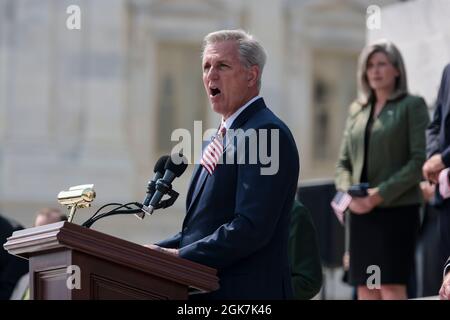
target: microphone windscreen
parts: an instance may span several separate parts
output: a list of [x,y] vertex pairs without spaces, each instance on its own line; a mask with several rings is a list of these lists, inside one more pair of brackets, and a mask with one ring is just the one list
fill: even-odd
[[159,158],[154,167],[154,173],[160,172],[158,173],[164,174],[165,169],[165,165],[167,161],[170,157],[169,155],[164,155]]
[[184,172],[188,166],[188,162],[186,158],[181,154],[172,154],[167,160],[166,164],[165,165],[165,170],[169,170],[173,172],[174,173],[176,177],[180,177]]

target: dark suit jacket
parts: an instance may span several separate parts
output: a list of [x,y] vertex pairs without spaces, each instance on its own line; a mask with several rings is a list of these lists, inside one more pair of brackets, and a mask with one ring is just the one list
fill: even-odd
[[17,282],[22,276],[28,272],[28,261],[24,259],[11,255],[3,248],[3,245],[12,234],[15,231],[23,229],[24,228],[15,222],[4,217],[0,215],[0,245],[1,243],[0,252],[0,300],[5,300],[9,299]]
[[295,299],[305,300],[313,298],[319,292],[322,285],[322,267],[316,230],[309,210],[300,202],[295,199],[291,214],[291,222],[289,242],[289,251],[292,269],[292,280]]
[[[199,297],[211,299],[285,299],[293,296],[288,255],[288,243],[290,212],[296,192],[299,173],[299,159],[296,144],[287,126],[269,110],[261,98],[252,103],[235,120],[230,129],[265,129],[278,129],[279,139],[271,140],[269,131],[266,151],[271,149],[271,143],[279,143],[278,172],[273,175],[262,175],[260,169],[266,167],[259,159],[255,165],[248,162],[249,143],[254,137],[240,137],[225,142],[226,152],[221,156],[233,154],[234,164],[219,164],[211,176],[207,175],[200,165],[196,165],[188,192],[186,205],[187,211],[181,232],[173,237],[157,244],[163,247],[179,248],[179,256],[217,269],[221,288],[214,292]],[[228,153],[230,146],[237,150],[244,144],[246,160],[245,164],[237,164],[236,153]],[[263,147],[262,139],[256,138],[255,142],[259,148]]]
[[445,276],[449,271],[450,273],[450,257],[449,257],[444,267],[444,278]]
[[[436,103],[436,107],[432,121],[427,129],[427,157],[429,158],[435,154],[440,153],[445,167],[450,167],[450,63],[444,69]],[[439,192],[439,188],[436,188],[436,191],[434,203],[436,206],[444,211],[450,211],[450,199],[443,200]],[[450,216],[447,220],[446,224],[450,224]]]
[[450,167],[450,64],[445,67],[442,78],[438,95],[436,107],[433,119],[427,129],[427,156],[428,158],[437,153],[441,153],[442,155],[443,161],[446,167]]
[[[436,108],[434,114],[433,119],[427,130],[427,156],[428,158],[439,152],[442,156],[445,167],[450,167],[450,63],[445,68],[443,73],[436,104]],[[450,223],[448,214],[450,210],[450,199],[443,200],[438,190],[440,189],[436,188],[435,204],[447,215],[441,215],[441,219],[440,223],[445,227],[441,226],[441,230],[448,229]],[[445,271],[449,271],[450,257],[446,264]],[[449,244],[445,241],[447,249]]]

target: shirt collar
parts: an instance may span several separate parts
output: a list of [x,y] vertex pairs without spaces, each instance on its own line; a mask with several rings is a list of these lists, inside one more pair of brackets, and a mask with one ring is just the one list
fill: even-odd
[[251,104],[260,98],[262,97],[258,95],[256,96],[250,100],[248,102],[238,109],[229,117],[224,121],[222,117],[222,126],[226,126],[225,127],[227,130],[230,129],[235,119]]

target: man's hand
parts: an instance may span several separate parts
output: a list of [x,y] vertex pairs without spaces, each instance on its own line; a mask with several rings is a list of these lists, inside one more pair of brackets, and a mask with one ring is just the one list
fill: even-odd
[[450,300],[450,272],[448,272],[443,281],[442,285],[440,289],[439,294],[441,300]]
[[422,195],[426,203],[427,202],[428,202],[434,197],[436,185],[431,183],[428,181],[422,181],[420,184],[421,192],[422,190]]
[[359,214],[364,214],[368,213],[373,210],[376,206],[380,204],[383,200],[379,194],[377,188],[370,188],[372,189],[368,189],[369,196],[358,198],[356,197],[352,198],[352,200],[349,206],[349,210],[350,209],[352,213]]
[[442,155],[440,154],[435,154],[429,159],[425,162],[422,169],[424,178],[427,180],[437,184],[440,171],[445,168],[445,166],[442,159]]
[[147,244],[149,245],[144,245],[144,246],[154,250],[157,251],[169,254],[176,256],[180,255],[178,249],[166,248],[161,247],[153,244]]

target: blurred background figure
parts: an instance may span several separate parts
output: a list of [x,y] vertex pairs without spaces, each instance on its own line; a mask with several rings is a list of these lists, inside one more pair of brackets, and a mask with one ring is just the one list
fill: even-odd
[[408,93],[405,67],[400,53],[393,43],[386,41],[380,41],[366,47],[360,55],[358,75],[359,87],[359,97],[350,107],[336,170],[336,189],[345,192],[354,184],[369,183],[368,195],[352,198],[349,207],[351,213],[350,224],[350,257],[349,280],[350,284],[357,286],[358,299],[407,299],[406,285],[413,270],[415,246],[420,224],[419,211],[422,198],[419,185],[421,180],[421,168],[425,160],[425,129],[429,122],[427,107],[423,98]]
[[9,299],[17,282],[22,276],[28,272],[28,264],[26,260],[9,254],[3,247],[3,245],[12,234],[15,231],[23,229],[23,227],[15,221],[0,215],[0,241],[1,245],[0,250],[0,300],[5,300]]
[[61,212],[62,211],[56,208],[43,208],[36,212],[35,222],[34,225],[35,227],[58,222],[63,221],[67,221],[67,216]]
[[[439,186],[439,176],[442,170],[450,166],[450,129],[448,124],[450,111],[450,63],[444,69],[439,90],[437,97],[436,106],[432,121],[427,129],[427,160],[424,164],[422,169],[424,178],[431,183]],[[439,191],[439,187],[436,187],[434,206],[440,211],[441,241],[441,254],[447,258],[450,254],[450,199],[444,199]]]
[[[450,167],[450,129],[449,125],[450,113],[450,63],[444,69],[437,97],[436,106],[432,121],[427,129],[427,155],[428,159],[423,166],[423,175],[426,180],[436,185],[434,206],[439,212],[440,234],[440,250],[442,259],[447,259],[450,254],[450,199],[444,194],[448,184],[448,172],[446,168]],[[440,297],[446,299],[450,298],[450,277],[447,276],[440,291]]]
[[313,298],[320,290],[322,285],[322,266],[320,257],[318,240],[315,227],[309,211],[302,203],[295,199],[291,214],[291,220],[289,240],[289,250],[292,273],[292,281],[295,299],[306,300]]
[[[58,222],[63,221],[67,221],[67,216],[62,213],[59,209],[55,208],[42,208],[36,212],[34,226],[37,227]],[[25,271],[16,284],[14,288],[13,286],[14,291],[10,295],[10,300],[29,300],[29,284],[28,263],[25,259],[16,258],[22,260],[25,265]]]

